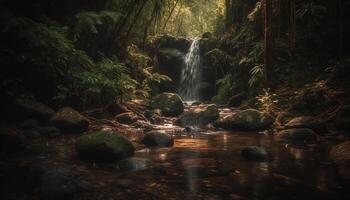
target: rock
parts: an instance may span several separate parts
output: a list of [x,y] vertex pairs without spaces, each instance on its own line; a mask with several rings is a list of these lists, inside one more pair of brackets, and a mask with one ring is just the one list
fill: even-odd
[[241,153],[242,157],[248,160],[261,161],[271,161],[273,158],[272,154],[264,148],[263,147],[251,146],[250,147],[246,147],[242,149]]
[[118,168],[123,171],[139,171],[148,169],[152,167],[153,165],[152,161],[150,159],[144,158],[131,157],[131,158],[124,159],[118,162]]
[[164,35],[157,39],[158,47],[161,48],[173,48],[183,52],[183,53],[187,53],[191,45],[190,41],[185,38],[180,38],[167,35]]
[[53,138],[59,137],[61,134],[60,130],[59,129],[55,127],[48,126],[46,127],[40,127],[36,130],[40,133],[40,135],[48,137]]
[[2,128],[0,128],[0,153],[13,153],[18,152],[24,149],[24,138],[19,135],[16,131],[8,129]]
[[100,162],[112,162],[120,160],[129,157],[133,155],[135,149],[132,143],[128,140],[122,136],[116,134],[112,132],[106,132],[100,131],[102,132],[95,132],[91,134],[81,136],[77,138],[76,143],[76,150],[78,155],[81,159],[86,160]]
[[288,112],[281,112],[277,115],[276,120],[276,121],[280,126],[284,125],[289,122],[289,121],[295,117],[294,115]]
[[87,131],[89,126],[89,121],[83,116],[72,108],[70,107],[64,107],[59,110],[53,117],[51,121],[54,126],[58,128],[62,131],[64,132],[81,133]]
[[230,115],[224,118],[217,121],[214,125],[219,128],[221,128],[233,130],[254,131],[264,130],[270,128],[271,126],[274,122],[274,118],[271,116],[258,111],[258,110],[251,109],[247,109]]
[[43,176],[41,190],[41,194],[43,199],[52,200],[63,200],[74,199],[78,192],[89,191],[94,187],[90,183],[79,179],[78,175],[72,172],[67,169],[61,168],[46,171]]
[[17,119],[36,119],[43,122],[48,122],[50,118],[54,115],[54,110],[43,104],[44,103],[37,102],[33,100],[26,100],[20,99],[15,101],[13,114],[19,116],[13,116]]
[[152,146],[163,147],[168,147],[173,146],[174,142],[173,137],[165,132],[156,130],[152,131],[150,131],[145,134],[144,137],[141,142],[146,145]]
[[346,142],[340,144],[332,148],[330,152],[330,157],[332,161],[336,164],[338,173],[342,179],[347,180],[345,181],[350,181],[350,141],[346,141]]
[[160,85],[155,83],[156,86],[158,86],[160,91],[174,92],[176,91],[181,80],[182,67],[185,65],[185,59],[184,61],[185,54],[176,49],[166,48],[162,48],[164,49],[159,49],[158,55],[159,69],[159,73],[162,74],[166,75],[172,79],[172,81],[171,82],[167,81],[162,81]]
[[211,38],[212,36],[213,35],[209,32],[206,32],[202,34],[202,38]]
[[144,112],[144,116],[153,124],[162,124],[164,120],[161,117],[161,110],[157,109],[153,109],[155,110],[147,110]]
[[314,130],[314,131],[319,133],[323,133],[327,131],[324,123],[321,122],[317,120],[312,117],[306,116],[300,116],[302,117],[298,117],[294,118],[288,122],[285,126],[285,128],[289,129],[298,128],[305,128]]
[[245,93],[240,93],[238,94],[233,96],[229,99],[228,106],[231,107],[237,107],[241,106],[242,102],[247,98],[247,94]]
[[128,112],[120,114],[116,116],[115,115],[115,119],[120,123],[127,124],[131,124],[137,121],[139,118],[135,113],[131,112]]
[[150,106],[155,109],[160,109],[163,115],[166,116],[171,117],[176,116],[180,114],[184,111],[184,107],[183,103],[181,99],[177,94],[169,93],[163,93],[161,94],[156,96],[152,98],[150,102]]
[[280,141],[293,142],[315,142],[318,140],[318,136],[314,131],[310,129],[300,128],[297,128],[293,129],[289,129],[283,130],[279,132],[274,136],[276,140]]
[[175,122],[175,124],[183,127],[190,126],[203,126],[212,122],[213,122],[219,118],[219,111],[216,105],[212,104],[204,108],[198,108],[192,111],[186,112],[181,115]]
[[24,130],[29,130],[38,129],[36,128],[40,127],[40,122],[36,120],[32,119],[28,119],[26,120],[22,123],[20,124],[20,128]]
[[211,37],[208,37],[200,39],[200,45],[201,55],[205,55],[208,52],[214,49],[215,47],[216,49],[216,43],[215,39],[214,39]]

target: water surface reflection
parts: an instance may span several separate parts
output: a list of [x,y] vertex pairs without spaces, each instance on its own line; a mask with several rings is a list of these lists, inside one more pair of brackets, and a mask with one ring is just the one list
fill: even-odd
[[[167,198],[158,196],[159,199],[275,199],[350,199],[350,195],[337,180],[333,167],[321,163],[327,163],[328,159],[324,150],[327,147],[317,146],[293,146],[274,142],[271,136],[254,133],[246,133],[212,132],[208,134],[197,134],[194,138],[184,137],[177,137],[173,148],[151,149],[147,151],[138,151],[136,156],[141,156],[150,158],[159,166],[154,169],[141,172],[134,176],[145,178],[144,182],[151,181],[159,182],[161,186],[157,188],[157,192],[166,193]],[[250,145],[266,147],[274,156],[274,160],[270,162],[256,162],[244,160],[240,154],[242,148]]]

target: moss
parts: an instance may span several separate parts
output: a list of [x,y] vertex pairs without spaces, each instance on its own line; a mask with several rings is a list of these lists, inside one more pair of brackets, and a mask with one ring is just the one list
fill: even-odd
[[178,95],[170,93],[165,93],[158,95],[153,98],[150,103],[150,106],[155,109],[160,109],[165,116],[175,116],[183,112],[184,107],[181,99]]
[[122,136],[116,134],[111,132],[106,132],[102,131],[100,132],[96,132],[88,135],[84,135],[78,138],[76,142],[76,149],[78,154],[81,158],[90,160],[99,161],[112,161],[121,159],[127,157],[132,156],[134,152],[134,148],[131,142]]

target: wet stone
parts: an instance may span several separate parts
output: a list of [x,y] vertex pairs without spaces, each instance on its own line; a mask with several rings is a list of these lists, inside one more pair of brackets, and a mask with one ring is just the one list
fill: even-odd
[[264,161],[272,161],[273,159],[273,155],[268,151],[265,148],[261,147],[253,146],[249,146],[251,147],[246,147],[242,149],[241,154],[244,159],[248,160],[259,161],[263,162]]
[[133,157],[125,159],[119,161],[117,165],[120,170],[125,171],[136,171],[145,170],[151,168],[153,165],[152,161],[150,159],[144,158]]
[[144,144],[151,146],[158,147],[168,147],[173,146],[174,142],[173,137],[165,132],[166,131],[158,131],[154,130],[156,131],[150,131],[145,134],[144,137],[141,142]]
[[277,141],[292,142],[317,142],[318,140],[318,136],[313,130],[309,129],[295,128],[297,129],[289,129],[283,130],[279,132],[274,136]]

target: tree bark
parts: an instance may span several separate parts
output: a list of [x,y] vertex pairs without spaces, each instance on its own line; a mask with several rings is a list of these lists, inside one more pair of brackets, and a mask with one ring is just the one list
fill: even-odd
[[289,4],[288,21],[288,28],[289,44],[290,50],[294,50],[295,49],[296,39],[296,21],[295,17],[296,15],[295,0],[289,0]]
[[272,16],[272,0],[264,0],[264,65],[265,71],[264,69],[265,77],[265,87],[267,88],[271,88],[272,74],[273,69],[272,56],[272,47],[273,49],[272,40],[272,30],[271,26]]
[[344,29],[344,19],[343,21],[344,16],[344,12],[343,5],[344,7],[343,0],[338,0],[338,55],[339,59],[341,59],[343,55],[343,51]]

